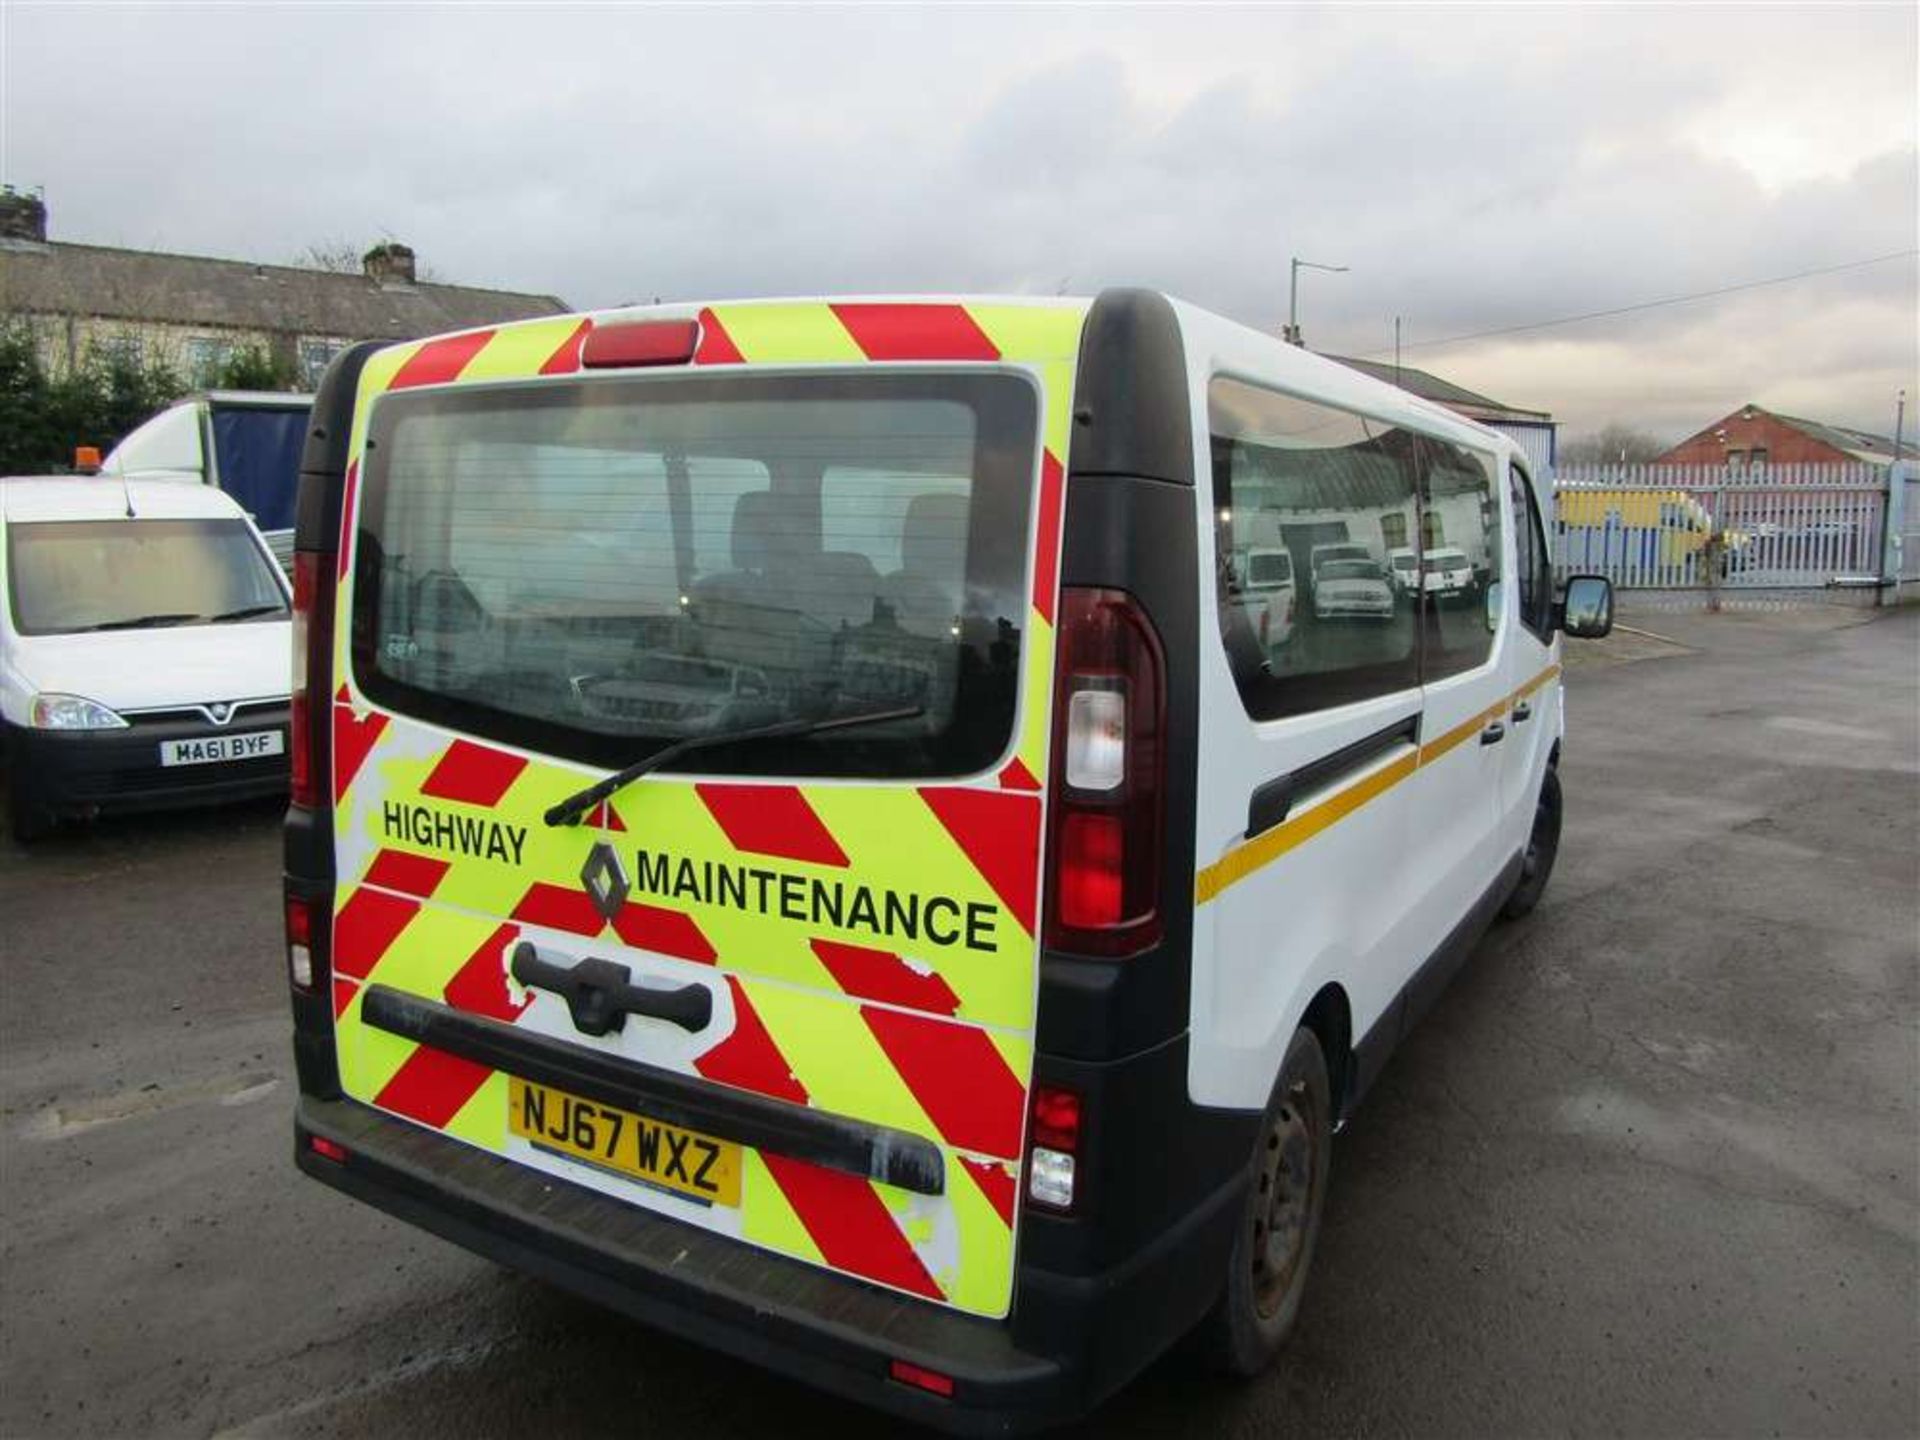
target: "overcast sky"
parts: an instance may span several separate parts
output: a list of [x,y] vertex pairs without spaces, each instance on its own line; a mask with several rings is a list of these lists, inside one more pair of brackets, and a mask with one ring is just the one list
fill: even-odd
[[1617,419],[1678,439],[1744,402],[1888,432],[1898,386],[1920,401],[1915,258],[1621,317],[1460,344],[1429,342],[1905,251],[1920,245],[1918,6],[1570,8],[743,8],[320,6],[137,7],[0,1],[0,180],[45,190],[53,238],[281,262],[318,243],[405,240],[440,279],[557,294],[581,308],[637,299],[887,291],[1091,292],[1109,284],[1149,284],[1275,331],[1286,318],[1289,255],[1351,266],[1349,274],[1303,274],[1300,318],[1314,348],[1391,357],[1394,316],[1402,316],[1407,360],[1518,406],[1551,409],[1574,434]]

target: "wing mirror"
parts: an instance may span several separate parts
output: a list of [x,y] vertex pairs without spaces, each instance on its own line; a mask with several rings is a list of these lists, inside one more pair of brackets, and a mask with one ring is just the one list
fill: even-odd
[[1613,589],[1610,581],[1603,576],[1581,575],[1569,578],[1562,598],[1555,607],[1557,626],[1572,638],[1602,638],[1609,634],[1613,626]]

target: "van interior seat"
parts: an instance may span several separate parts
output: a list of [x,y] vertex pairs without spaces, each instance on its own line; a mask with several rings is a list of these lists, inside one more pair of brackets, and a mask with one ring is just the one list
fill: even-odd
[[901,568],[880,580],[879,598],[891,609],[901,629],[920,635],[946,637],[960,610],[969,522],[969,498],[951,494],[923,494],[911,500],[902,523]]
[[792,502],[771,491],[753,491],[740,495],[734,503],[729,543],[732,569],[701,578],[694,583],[691,597],[696,601],[723,601],[760,605],[779,605],[782,576],[791,574],[803,551]]
[[865,625],[872,620],[881,577],[869,557],[856,551],[825,551],[804,562],[792,586],[793,602],[806,614],[834,628]]

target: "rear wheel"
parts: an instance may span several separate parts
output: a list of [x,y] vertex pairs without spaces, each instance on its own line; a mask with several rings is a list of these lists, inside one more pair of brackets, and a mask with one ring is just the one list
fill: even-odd
[[1277,1087],[1263,1120],[1252,1167],[1252,1176],[1221,1299],[1207,1321],[1206,1346],[1211,1362],[1228,1373],[1250,1378],[1270,1367],[1296,1322],[1320,1226],[1331,1156],[1331,1095],[1325,1056],[1313,1031],[1297,1030],[1288,1048]]
[[1562,821],[1562,797],[1556,769],[1549,768],[1544,777],[1526,849],[1523,854],[1522,875],[1518,885],[1500,912],[1505,918],[1516,919],[1529,914],[1539,902],[1552,871],[1557,854]]

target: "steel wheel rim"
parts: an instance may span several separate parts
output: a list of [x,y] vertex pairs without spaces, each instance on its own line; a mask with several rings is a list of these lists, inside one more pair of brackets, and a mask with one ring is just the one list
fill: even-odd
[[1252,1206],[1251,1243],[1253,1294],[1256,1309],[1262,1319],[1272,1319],[1281,1309],[1301,1269],[1315,1192],[1319,1183],[1314,1102],[1306,1083],[1298,1080],[1288,1089],[1264,1135]]

